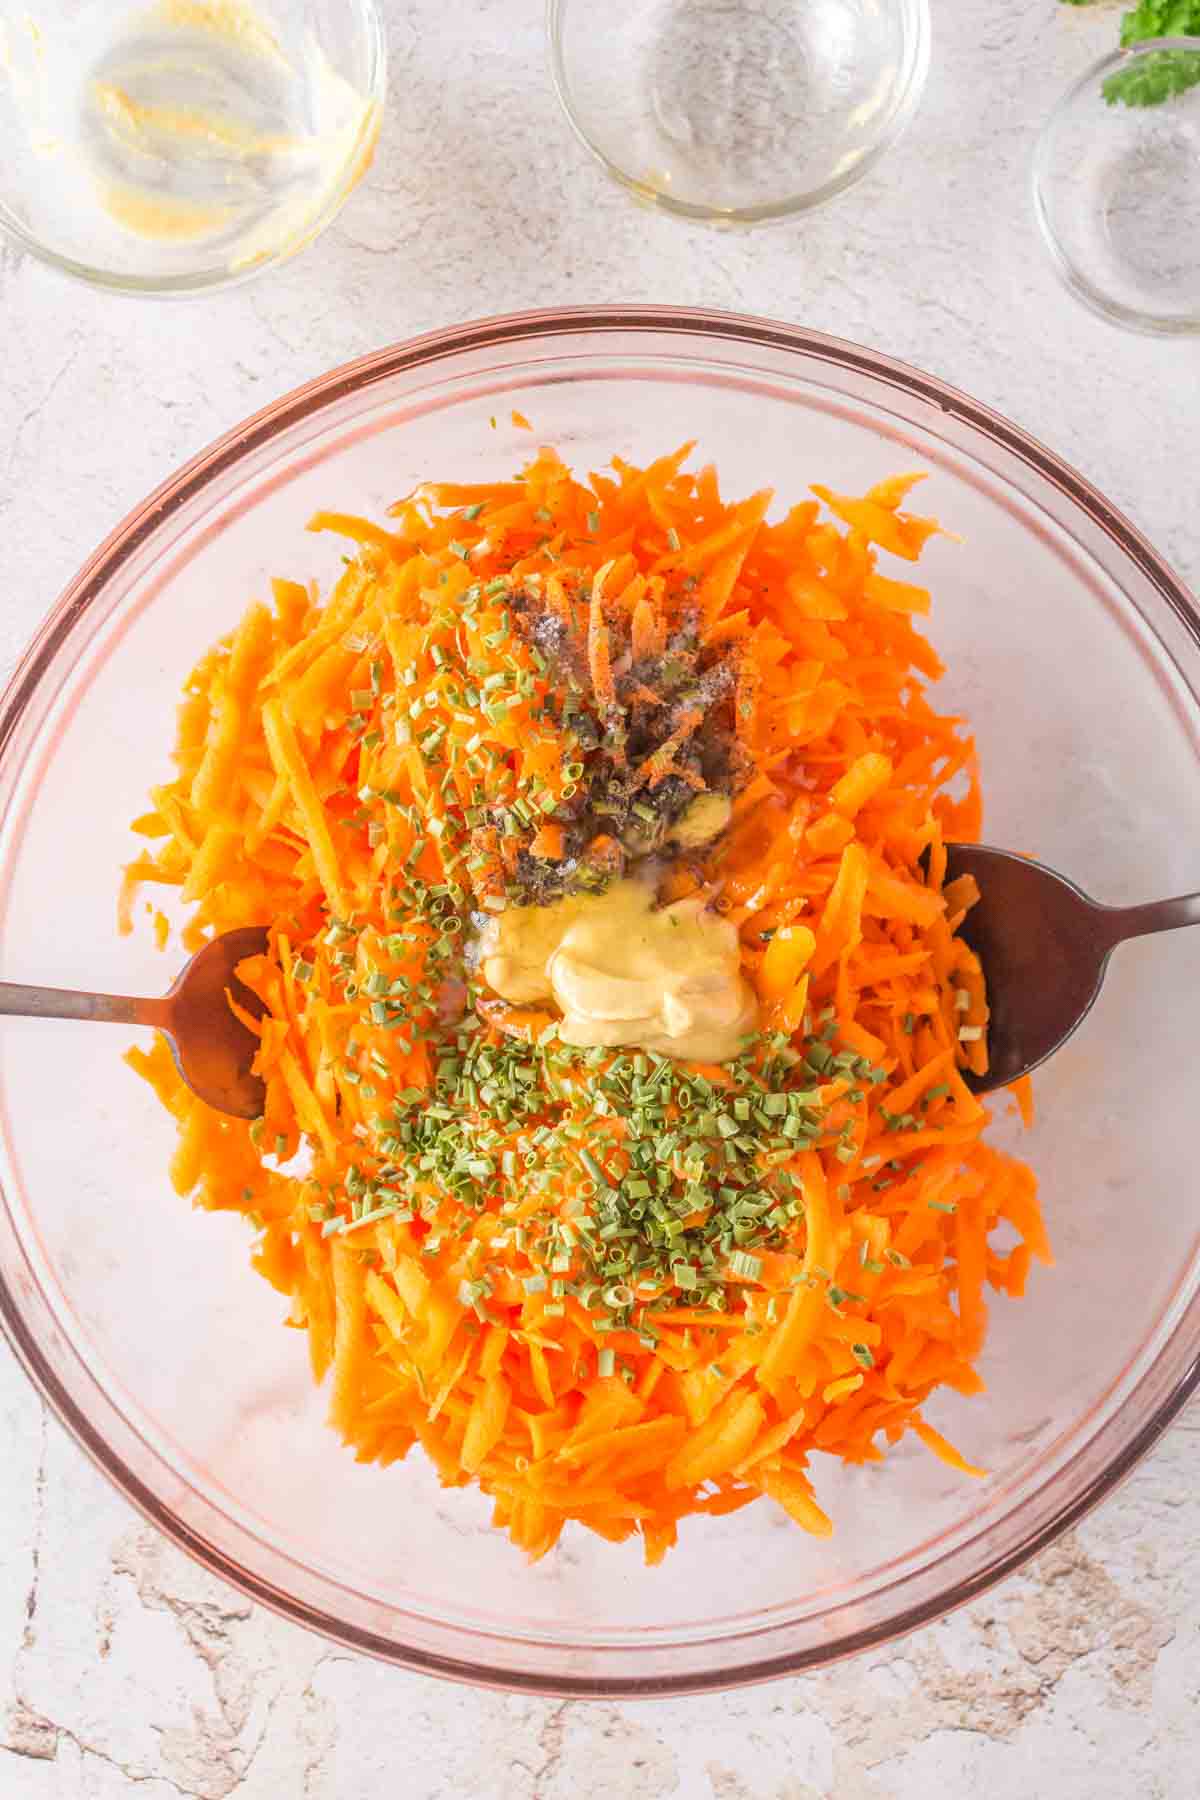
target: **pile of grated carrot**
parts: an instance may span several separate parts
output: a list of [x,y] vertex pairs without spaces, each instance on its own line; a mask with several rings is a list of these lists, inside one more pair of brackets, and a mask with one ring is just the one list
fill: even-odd
[[[851,499],[823,488],[770,523],[768,492],[729,505],[711,468],[687,472],[688,446],[641,469],[622,462],[581,482],[546,448],[505,484],[424,486],[392,509],[390,526],[321,513],[311,529],[343,534],[353,551],[328,597],[284,579],[196,667],[184,688],[173,781],[154,790],[121,896],[122,929],[145,882],[180,888],[189,948],[232,926],[270,923],[270,952],[239,971],[259,999],[265,1116],[249,1124],[213,1113],[183,1087],[164,1040],[128,1054],[178,1122],[173,1186],[205,1207],[242,1212],[257,1231],[254,1265],[288,1300],[288,1324],[306,1332],[314,1379],[331,1376],[331,1423],[360,1460],[389,1464],[419,1442],[446,1485],[479,1484],[516,1545],[541,1556],[571,1520],[661,1560],[687,1515],[729,1513],[766,1495],[814,1534],[832,1530],[813,1492],[814,1453],[875,1462],[909,1430],[956,1469],[980,1475],[921,1415],[939,1387],[977,1394],[989,1289],[1019,1297],[1034,1258],[1051,1261],[1030,1169],[982,1141],[989,1115],[962,1076],[986,1068],[987,1001],[979,964],[955,933],[976,896],[969,882],[946,884],[944,842],[978,836],[981,806],[971,737],[926,698],[941,665],[913,620],[929,610],[928,591],[877,569],[879,551],[912,564],[937,526],[904,510],[912,475]],[[565,854],[560,813],[586,773],[554,695],[555,674],[513,616],[513,594],[540,583],[581,645],[583,697],[602,712],[622,645],[720,647],[736,662],[736,731],[746,769],[723,837],[666,874],[663,899],[704,892],[739,929],[744,970],[761,1000],[761,1035],[732,1066],[694,1068],[627,1051],[573,1051],[556,1040],[553,1018],[501,1007],[475,987],[465,943],[503,899],[513,862],[499,818],[545,863]]]

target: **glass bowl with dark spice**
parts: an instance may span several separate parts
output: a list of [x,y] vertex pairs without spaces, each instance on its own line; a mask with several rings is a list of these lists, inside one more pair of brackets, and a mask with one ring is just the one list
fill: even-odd
[[[1109,1491],[1194,1391],[1200,1369],[1200,1294],[1191,1213],[1192,1020],[1178,1000],[1200,977],[1187,936],[1132,946],[1085,1028],[1038,1082],[1038,1122],[1020,1150],[1036,1166],[1060,1266],[1015,1307],[995,1295],[982,1395],[943,1394],[929,1418],[989,1473],[972,1483],[915,1445],[879,1465],[818,1464],[817,1490],[838,1524],[833,1539],[809,1538],[767,1507],[691,1519],[662,1568],[643,1569],[625,1547],[582,1535],[530,1568],[489,1524],[489,1505],[473,1490],[448,1494],[414,1457],[385,1471],[355,1463],[329,1434],[279,1297],[248,1268],[242,1219],[187,1210],[163,1192],[174,1127],[105,1037],[12,1021],[0,1039],[0,1304],[9,1341],[54,1409],[109,1478],[168,1535],[246,1592],[355,1648],[453,1678],[547,1692],[607,1694],[721,1687],[815,1665],[908,1631],[1006,1574]],[[943,689],[978,737],[991,836],[1078,872],[1090,889],[1119,904],[1195,883],[1194,849],[1173,824],[1193,811],[1200,737],[1200,620],[1182,584],[1103,497],[1031,439],[940,383],[868,351],[765,322],[646,308],[490,320],[380,353],[280,401],[170,480],[90,560],[51,615],[5,696],[1,761],[4,973],[18,980],[52,965],[64,982],[154,987],[162,965],[148,933],[118,940],[111,928],[114,873],[128,857],[127,823],[158,770],[179,676],[272,574],[331,585],[343,571],[341,543],[303,531],[328,506],[382,518],[394,497],[445,471],[466,482],[505,478],[530,442],[505,422],[511,407],[585,469],[618,454],[638,462],[697,435],[733,494],[822,483],[855,494],[918,462],[930,473],[931,508],[966,541],[930,543],[931,635],[950,672]],[[710,671],[655,669],[672,694],[637,745],[643,764],[674,740],[740,802],[724,692],[683,739],[687,686]],[[680,790],[663,806],[606,774],[595,819],[626,857],[678,829],[692,803]],[[446,1072],[447,1085],[498,1077],[517,1107],[531,1053],[517,1041],[488,1073],[470,1048]],[[741,1077],[728,1105],[692,1096],[731,1136],[776,1134],[753,1115],[757,1091]],[[635,1050],[608,1076],[649,1114],[657,1104]],[[449,1155],[455,1120],[412,1117],[422,1154]],[[603,1108],[620,1099],[597,1084],[596,1132],[581,1143],[604,1179]],[[1063,686],[1060,670],[1088,647],[1089,683]],[[1155,769],[1155,805],[1137,772]]]
[[612,0],[601,8],[581,0],[547,0],[547,26],[552,74],[563,110],[585,148],[638,199],[684,218],[724,225],[751,225],[794,217],[837,196],[868,173],[896,142],[917,111],[929,66],[930,26],[927,0],[662,0]]

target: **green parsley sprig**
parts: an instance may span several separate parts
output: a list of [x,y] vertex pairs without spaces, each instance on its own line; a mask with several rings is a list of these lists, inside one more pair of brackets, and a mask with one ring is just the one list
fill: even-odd
[[[1200,42],[1196,50],[1174,49],[1154,53],[1129,67],[1117,70],[1103,82],[1102,93],[1107,103],[1139,107],[1158,105],[1200,84]],[[1200,0],[1143,0],[1121,17],[1120,44],[1126,48],[1163,38],[1195,37],[1200,40]],[[1092,4],[1094,0],[1062,0],[1066,4],[1077,5]]]

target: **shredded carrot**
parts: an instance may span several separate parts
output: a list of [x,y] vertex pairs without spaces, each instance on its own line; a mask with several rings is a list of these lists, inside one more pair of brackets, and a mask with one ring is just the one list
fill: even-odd
[[[390,508],[390,526],[324,511],[311,524],[347,537],[354,553],[328,596],[284,580],[191,673],[179,719],[175,779],[153,790],[118,902],[124,931],[143,883],[175,886],[190,907],[185,944],[242,924],[270,924],[270,950],[238,971],[264,1004],[257,1067],[266,1082],[264,1117],[249,1124],[212,1114],[183,1085],[163,1039],[128,1056],[177,1122],[170,1181],[204,1207],[242,1212],[257,1230],[254,1265],[287,1298],[338,1432],[360,1460],[389,1463],[418,1445],[447,1485],[479,1484],[514,1543],[536,1558],[572,1523],[662,1560],[688,1514],[726,1515],[765,1496],[817,1537],[834,1529],[817,1498],[819,1456],[875,1462],[909,1430],[960,1474],[981,1475],[923,1416],[940,1389],[976,1394],[990,1308],[1007,1306],[1051,1253],[1030,1170],[983,1140],[990,1116],[967,1082],[987,1067],[987,996],[981,968],[958,934],[974,884],[946,882],[946,840],[978,832],[981,793],[971,737],[928,697],[942,666],[913,621],[931,607],[929,591],[879,570],[880,554],[915,562],[936,525],[903,510],[914,477],[896,477],[855,498],[824,488],[771,523],[769,493],[726,504],[712,468],[687,473],[688,445],[641,469],[619,460],[583,482],[546,448],[509,482],[424,484]],[[575,1052],[538,997],[512,1004],[482,987],[468,950],[480,917],[531,897],[602,889],[638,840],[660,853],[687,808],[717,794],[726,824],[664,872],[661,898],[717,906],[736,929],[760,1033],[731,1063],[676,1063],[621,1046]],[[1026,1081],[1012,1090],[1026,1124],[1033,1100]]]
[[563,827],[557,824],[547,824],[540,827],[531,844],[531,853],[542,860],[559,861],[565,856],[565,833]]
[[1026,1075],[1011,1084],[1009,1091],[1014,1097],[1022,1122],[1026,1129],[1031,1129],[1034,1123],[1035,1107],[1031,1078]]

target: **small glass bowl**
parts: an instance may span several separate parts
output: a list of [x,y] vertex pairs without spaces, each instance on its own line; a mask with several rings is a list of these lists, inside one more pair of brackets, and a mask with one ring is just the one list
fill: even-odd
[[1039,136],[1032,172],[1035,213],[1054,264],[1070,290],[1094,311],[1127,328],[1157,335],[1200,333],[1200,38],[1159,39],[1108,56],[1091,67],[1055,108]]
[[789,217],[832,198],[864,175],[897,138],[914,113],[928,72],[930,32],[927,0],[605,0],[547,0],[551,68],[560,100],[578,137],[610,173],[645,201],[689,219],[728,224],[750,224]]
[[0,8],[0,226],[20,248],[76,278],[116,291],[174,296],[231,285],[297,253],[329,225],[369,165],[378,134],[386,77],[385,42],[375,0],[30,0],[25,10]]

